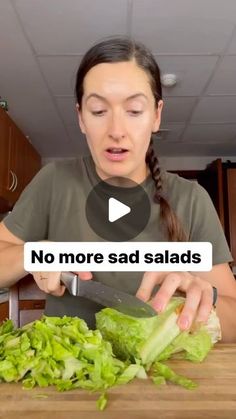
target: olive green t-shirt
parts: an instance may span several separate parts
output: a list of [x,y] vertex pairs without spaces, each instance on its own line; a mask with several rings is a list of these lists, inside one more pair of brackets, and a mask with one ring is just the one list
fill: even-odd
[[[59,241],[104,241],[101,237],[97,236],[88,223],[85,211],[87,197],[93,187],[101,180],[97,174],[91,156],[82,156],[76,159],[54,162],[44,166],[22,193],[12,212],[4,219],[4,223],[11,232],[25,242],[42,240]],[[190,241],[210,241],[213,246],[213,265],[229,262],[232,258],[220,222],[212,202],[207,192],[197,182],[187,180],[175,174],[162,172],[163,191],[171,206],[181,221]],[[90,327],[94,327],[95,321],[94,313],[103,307],[82,297],[73,297],[66,292],[62,297],[47,296],[45,314],[63,316],[63,315],[78,316],[85,319]],[[160,205],[153,202],[155,187],[150,174],[142,184],[150,200],[151,206],[151,214],[147,226],[133,241],[168,241],[160,224]],[[135,295],[141,281],[144,272],[93,272],[93,279]]]

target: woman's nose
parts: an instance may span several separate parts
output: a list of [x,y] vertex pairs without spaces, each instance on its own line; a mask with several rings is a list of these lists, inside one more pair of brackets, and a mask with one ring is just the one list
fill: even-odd
[[108,132],[109,137],[110,137],[115,140],[117,140],[122,139],[125,135],[125,128],[124,123],[120,114],[116,114],[111,117],[111,120]]

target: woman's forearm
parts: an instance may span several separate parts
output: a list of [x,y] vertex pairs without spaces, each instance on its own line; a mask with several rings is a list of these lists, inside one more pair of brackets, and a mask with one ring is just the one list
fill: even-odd
[[23,265],[24,253],[24,244],[19,245],[15,245],[9,244],[2,247],[0,242],[0,288],[5,287],[9,287],[15,283],[21,278],[27,274],[24,269]]
[[222,342],[229,343],[236,342],[236,299],[226,296],[218,296],[216,310],[216,312],[220,320],[221,327],[222,331]]

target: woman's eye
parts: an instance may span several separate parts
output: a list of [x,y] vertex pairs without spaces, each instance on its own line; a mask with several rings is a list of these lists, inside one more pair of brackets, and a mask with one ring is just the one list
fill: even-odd
[[[103,116],[106,112],[106,110],[101,110],[99,111],[91,111],[92,115],[97,116]],[[132,110],[128,110],[128,114],[129,113],[133,116],[137,116],[143,113],[143,111]]]
[[105,112],[105,110],[101,110],[99,111],[91,111],[92,115],[98,116],[102,116]]
[[142,111],[132,110],[127,111],[132,115],[135,116],[139,115],[143,113]]

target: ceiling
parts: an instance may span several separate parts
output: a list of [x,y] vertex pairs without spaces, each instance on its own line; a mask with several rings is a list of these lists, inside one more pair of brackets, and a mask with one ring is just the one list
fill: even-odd
[[69,157],[87,151],[85,138],[80,132],[76,119],[75,110],[74,88],[75,74],[82,56],[91,45],[109,35],[130,35],[148,46],[155,55],[163,73],[176,73],[178,81],[175,87],[164,89],[164,112],[161,128],[165,131],[155,139],[160,156],[236,156],[236,0],[65,0],[0,0],[0,96],[8,101],[9,113],[43,157]]

